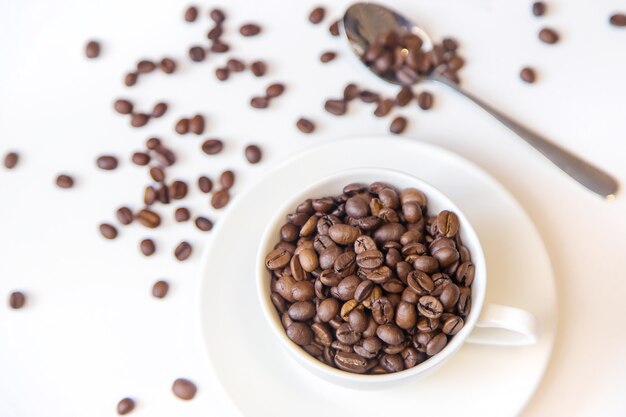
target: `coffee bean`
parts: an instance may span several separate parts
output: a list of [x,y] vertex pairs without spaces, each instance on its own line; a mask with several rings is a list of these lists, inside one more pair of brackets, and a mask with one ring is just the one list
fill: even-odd
[[363,90],[359,92],[359,98],[365,103],[372,103],[377,102],[380,98],[379,94],[376,93],[368,90]]
[[172,151],[167,148],[163,146],[159,146],[154,149],[156,158],[159,163],[165,166],[170,166],[174,164],[176,160],[176,156]]
[[203,152],[207,154],[208,155],[213,155],[218,153],[222,151],[223,147],[223,143],[221,140],[217,139],[209,139],[204,142],[203,143],[201,147]]
[[87,58],[92,59],[99,57],[101,50],[101,48],[99,42],[94,40],[90,40],[86,45],[85,48],[85,54]]
[[217,79],[221,81],[224,81],[228,79],[229,77],[230,71],[226,68],[216,68],[215,73]]
[[176,133],[181,134],[186,134],[189,132],[189,128],[190,120],[186,118],[182,118],[176,123],[175,128]]
[[252,98],[251,97],[250,104],[253,108],[262,109],[267,108],[269,104],[269,101],[267,97],[265,97],[257,96]]
[[190,400],[194,398],[197,392],[197,388],[195,384],[187,379],[181,378],[177,378],[174,382],[172,386],[172,391],[174,395],[183,400]]
[[137,72],[140,74],[144,74],[149,73],[155,70],[157,65],[153,62],[149,60],[142,60],[137,63]]
[[426,353],[428,356],[432,356],[440,352],[445,347],[447,343],[447,339],[445,333],[439,333],[433,337],[427,345],[426,349]]
[[197,7],[193,6],[189,6],[186,10],[184,14],[184,20],[187,22],[192,22],[196,21],[198,15],[198,11]]
[[405,86],[400,89],[395,99],[395,104],[401,107],[403,107],[410,103],[413,98],[413,92],[411,88],[407,86]]
[[151,150],[155,150],[158,148],[162,146],[162,144],[161,140],[155,137],[151,138],[149,138],[146,142],[146,148],[150,149]]
[[325,9],[322,7],[316,7],[310,12],[309,17],[309,21],[314,24],[318,24],[323,21],[323,20],[325,16]]
[[198,229],[202,231],[210,231],[213,227],[213,223],[208,219],[204,217],[197,217],[195,221],[195,224]]
[[225,14],[221,9],[215,8],[210,11],[209,15],[212,20],[216,23],[222,23],[225,19],[226,18]]
[[417,310],[415,305],[404,301],[403,301],[398,304],[395,315],[395,322],[397,326],[403,329],[410,329],[416,326],[417,320]]
[[265,74],[267,70],[267,65],[262,61],[254,61],[251,65],[251,70],[253,74],[257,77],[262,77],[260,76],[266,75]]
[[552,29],[548,28],[543,28],[539,33],[539,39],[543,42],[549,44],[554,44],[558,42],[559,38],[559,36],[557,32]]
[[4,162],[4,164],[5,168],[10,169],[14,169],[17,164],[19,159],[19,155],[15,152],[10,152],[5,155]]
[[108,155],[104,155],[99,157],[98,157],[96,162],[98,167],[103,170],[112,170],[116,169],[118,165],[118,161],[116,157]]
[[204,49],[202,47],[198,46],[194,46],[189,49],[188,54],[190,59],[194,62],[200,62],[204,61],[206,57],[206,53]]
[[211,199],[211,204],[213,208],[218,209],[222,208],[228,204],[230,198],[229,194],[228,189],[222,189],[213,193],[213,195]]
[[249,163],[254,164],[259,163],[262,157],[262,153],[260,149],[257,145],[248,145],[245,149],[245,156]]
[[177,222],[184,222],[189,220],[190,218],[190,212],[187,208],[183,207],[180,207],[175,210],[174,217]]
[[351,352],[344,352],[340,351],[336,353],[334,358],[334,362],[339,369],[350,372],[355,373],[361,374],[366,373],[370,365],[367,359],[362,357],[355,353]]
[[424,92],[419,93],[417,97],[417,101],[419,106],[422,110],[428,110],[432,107],[434,99],[432,94],[428,92],[424,91]]
[[113,226],[109,224],[105,223],[99,225],[99,230],[102,236],[110,240],[115,239],[117,236],[117,229]]
[[337,116],[345,114],[347,110],[347,106],[345,101],[343,100],[338,100],[330,99],[325,102],[325,103],[324,107],[326,111],[332,114]]
[[401,343],[404,339],[404,334],[401,329],[394,324],[388,323],[379,326],[376,331],[376,335],[384,342],[391,345],[396,345]]
[[393,108],[394,104],[394,101],[390,99],[382,99],[378,104],[373,114],[377,117],[383,117],[389,114]]
[[215,40],[217,41],[214,41],[210,48],[211,52],[218,53],[224,53],[229,51],[229,45],[222,42]]
[[184,181],[176,180],[170,184],[169,189],[169,194],[172,199],[179,200],[185,198],[188,192],[188,186]]
[[332,34],[330,35],[335,37],[339,36],[339,26],[340,22],[339,20],[335,20],[329,27],[329,33]]
[[254,36],[260,33],[261,29],[259,25],[251,23],[249,23],[241,26],[239,30],[240,34],[245,37],[249,37]]
[[72,177],[68,175],[63,174],[56,176],[56,185],[60,188],[66,189],[71,188],[73,187],[74,183],[74,181]]
[[176,68],[176,63],[173,59],[169,58],[163,58],[160,62],[159,66],[162,72],[166,73],[167,74],[171,74],[175,72]]
[[167,104],[162,102],[158,102],[160,103],[156,103],[152,110],[151,115],[153,117],[158,118],[164,115],[166,112],[168,108]]
[[534,83],[536,78],[535,72],[532,68],[526,67],[524,67],[520,72],[520,78],[524,81],[528,83]]
[[311,133],[315,130],[315,126],[313,122],[308,119],[304,118],[299,118],[296,123],[296,127],[303,133],[307,134]]
[[155,228],[159,226],[161,222],[160,216],[156,213],[148,209],[142,209],[136,216],[137,220],[145,227],[151,228]]
[[126,74],[124,80],[124,84],[129,87],[132,86],[134,86],[136,83],[138,78],[138,74],[134,72],[131,72]]
[[442,42],[442,45],[445,51],[450,52],[456,51],[458,48],[458,44],[456,40],[451,38],[444,38]]
[[322,53],[322,55],[320,57],[320,61],[323,63],[327,63],[335,59],[336,57],[336,53],[331,51],[329,51]]
[[233,58],[232,58],[228,60],[226,65],[227,65],[228,70],[232,71],[233,72],[241,72],[245,70],[245,64],[240,60]]
[[371,308],[372,310],[372,315],[376,323],[380,324],[384,324],[389,323],[393,320],[394,312],[394,308],[392,304],[387,297],[380,297],[373,301]]
[[533,3],[532,8],[532,14],[538,17],[544,15],[546,10],[546,6],[544,2],[540,1],[537,1]]
[[190,119],[189,126],[189,130],[193,133],[199,135],[203,133],[205,128],[205,120],[203,116],[198,114],[194,116]]
[[192,253],[192,247],[188,242],[184,241],[183,241],[175,248],[174,253],[175,256],[178,261],[184,261],[188,259],[191,255]]
[[156,246],[153,240],[149,239],[143,239],[140,243],[140,249],[143,255],[148,256],[150,256],[154,254],[156,250]]
[[213,188],[213,184],[211,180],[207,177],[206,176],[202,176],[198,178],[198,187],[202,193],[209,193],[212,189]]
[[149,117],[147,114],[143,113],[132,113],[131,116],[130,124],[131,126],[136,128],[145,126],[148,122],[149,121]]
[[464,321],[461,317],[453,315],[447,315],[443,322],[442,333],[446,334],[451,336],[457,334],[461,330],[464,325]]
[[220,37],[221,37],[223,33],[223,29],[221,25],[216,25],[212,29],[211,28],[207,34],[207,38],[214,41],[218,41]]
[[147,153],[143,152],[134,152],[131,159],[133,163],[139,166],[145,166],[149,164],[151,158],[150,157]]
[[622,13],[616,13],[612,15],[611,15],[609,19],[610,24],[617,27],[626,27],[626,14]]
[[417,306],[420,314],[428,318],[433,319],[440,317],[443,312],[443,306],[441,302],[436,298],[432,296],[427,295],[420,298]]
[[406,128],[407,124],[407,122],[406,118],[405,118],[401,116],[394,118],[390,125],[389,131],[394,134],[399,134],[403,133]]
[[133,104],[128,100],[124,99],[119,99],[114,102],[114,109],[117,113],[126,115],[132,113],[133,108]]
[[225,170],[227,171],[222,172],[220,176],[219,181],[223,188],[226,189],[230,189],[234,184],[235,180],[235,176],[234,172],[230,170]]
[[9,306],[13,309],[21,309],[25,304],[26,298],[25,294],[19,291],[15,291],[10,294],[9,299]]
[[124,225],[128,225],[128,224],[132,223],[134,217],[131,210],[127,207],[120,207],[116,212],[116,216],[119,222]]
[[459,227],[459,221],[458,217],[455,213],[445,210],[443,210],[438,214],[437,219],[437,228],[441,234],[447,237],[454,237],[458,233]]
[[166,296],[169,290],[169,286],[168,282],[161,280],[154,283],[152,289],[152,295],[156,298],[162,299]]
[[266,88],[266,95],[268,98],[272,98],[277,97],[283,94],[285,88],[284,84],[279,83],[275,83],[270,85]]
[[135,403],[133,399],[129,398],[125,398],[121,400],[120,400],[117,405],[117,413],[120,415],[124,415],[129,413],[134,410],[135,406]]
[[156,182],[164,182],[166,177],[165,172],[162,168],[158,167],[151,167],[149,171],[149,173],[152,179]]
[[313,341],[314,337],[313,332],[307,324],[299,322],[294,322],[286,328],[286,332],[289,339],[300,346],[309,344]]
[[360,232],[358,228],[351,226],[343,224],[339,224],[329,227],[329,235],[334,242],[340,244],[345,245],[352,244],[360,236]]
[[350,101],[358,97],[360,93],[359,87],[355,84],[354,83],[350,83],[344,88],[343,97],[345,101]]

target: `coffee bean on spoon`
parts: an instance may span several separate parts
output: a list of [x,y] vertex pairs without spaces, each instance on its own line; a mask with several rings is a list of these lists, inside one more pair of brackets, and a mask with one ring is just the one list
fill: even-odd
[[15,168],[19,160],[19,155],[15,152],[9,152],[5,155],[4,160],[4,164],[5,168],[10,169],[11,169]]
[[156,250],[156,245],[152,239],[143,239],[140,243],[140,250],[144,256],[150,256],[154,254]]
[[133,399],[129,398],[124,398],[118,402],[116,410],[119,415],[125,415],[133,411],[135,407],[135,403]]
[[133,105],[129,100],[123,99],[119,99],[114,102],[114,109],[117,113],[125,115],[128,114],[132,113],[133,109]]
[[61,174],[56,177],[55,183],[56,182],[57,187],[64,189],[72,188],[74,184],[74,181],[72,177],[66,174]]
[[159,280],[153,284],[152,291],[152,293],[153,297],[161,299],[166,297],[167,294],[169,290],[169,286],[168,282],[163,280]]
[[192,249],[191,245],[187,242],[183,240],[175,249],[174,254],[177,260],[180,261],[184,261],[188,259],[191,255],[192,253]]
[[172,391],[175,396],[183,400],[190,400],[194,398],[197,392],[197,388],[195,384],[187,379],[181,378],[177,378],[174,382],[172,386]]
[[103,170],[112,170],[116,169],[118,165],[118,161],[116,157],[109,155],[105,155],[98,157],[96,162],[98,167],[99,168]]
[[309,17],[309,21],[314,24],[318,24],[322,22],[325,16],[325,9],[322,7],[316,7],[310,12]]
[[241,26],[239,30],[241,35],[245,37],[249,37],[257,35],[261,32],[261,29],[259,25],[253,23],[249,23]]
[[19,291],[13,291],[9,296],[9,304],[10,308],[15,309],[20,309],[24,306],[26,301],[26,297],[24,293]]
[[86,44],[85,49],[85,54],[87,58],[92,59],[99,57],[101,50],[99,42],[95,41],[96,40],[91,40]]
[[315,129],[315,125],[314,124],[311,120],[304,118],[299,118],[296,123],[296,127],[303,133],[308,134],[312,133]]
[[245,156],[249,163],[254,164],[255,164],[261,161],[262,155],[261,149],[256,145],[251,144],[253,145],[248,145],[245,149]]
[[532,68],[528,67],[524,67],[520,72],[520,77],[524,82],[529,83],[534,83],[536,78],[535,72]]
[[543,42],[547,44],[554,44],[558,42],[559,40],[559,36],[557,32],[552,29],[548,28],[545,28],[540,30],[539,35],[539,39]]

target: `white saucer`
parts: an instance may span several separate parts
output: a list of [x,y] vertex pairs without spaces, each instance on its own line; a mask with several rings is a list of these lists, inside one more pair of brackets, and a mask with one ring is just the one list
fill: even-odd
[[[434,417],[443,416],[515,416],[521,411],[540,382],[551,353],[556,329],[556,293],[549,259],[543,243],[533,224],[517,201],[496,181],[475,165],[448,151],[406,138],[375,137],[343,140],[313,148],[288,160],[235,199],[216,227],[203,259],[200,301],[201,320],[206,346],[214,373],[235,411],[246,417],[269,416],[282,417],[391,415],[397,413]],[[523,308],[535,314],[543,325],[537,345],[521,347],[498,347],[466,344],[439,371],[423,380],[403,386],[375,392],[342,388],[320,379],[306,371],[282,349],[262,315],[255,291],[255,255],[261,234],[276,208],[300,188],[338,170],[359,167],[377,167],[401,170],[417,176],[443,191],[464,211],[480,237],[486,256],[489,280],[486,301]]]

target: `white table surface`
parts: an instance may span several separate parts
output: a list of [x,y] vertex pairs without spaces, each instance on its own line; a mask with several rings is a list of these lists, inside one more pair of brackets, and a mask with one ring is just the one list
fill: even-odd
[[[343,41],[329,37],[326,27],[307,24],[308,12],[318,1],[222,1],[228,15],[226,36],[233,55],[248,60],[263,57],[271,67],[264,79],[236,73],[229,82],[219,83],[212,73],[227,57],[214,55],[199,65],[186,60],[188,46],[206,41],[208,3],[202,4],[202,19],[191,25],[181,21],[186,4],[175,1],[0,0],[0,155],[13,148],[22,155],[17,169],[0,169],[0,416],[114,416],[117,400],[129,395],[137,400],[136,416],[226,416],[226,404],[210,375],[200,336],[197,302],[200,252],[210,234],[197,231],[191,222],[181,226],[170,220],[174,205],[160,210],[166,217],[163,227],[153,231],[134,225],[120,229],[120,237],[111,243],[98,236],[97,224],[114,220],[114,210],[122,204],[139,207],[147,173],[129,162],[129,155],[151,135],[160,135],[180,156],[168,176],[194,181],[200,173],[215,177],[225,167],[237,171],[236,195],[279,161],[316,144],[364,133],[386,133],[390,119],[371,118],[372,107],[354,103],[348,115],[338,119],[322,110],[325,98],[338,96],[349,80],[392,94],[396,90],[379,82],[352,62]],[[626,414],[625,298],[626,290],[626,197],[621,193],[614,202],[603,201],[578,186],[482,111],[442,86],[428,86],[437,95],[433,111],[421,112],[414,104],[395,113],[410,117],[407,140],[422,140],[455,151],[484,168],[512,192],[538,227],[552,259],[559,299],[559,330],[553,356],[544,379],[522,416],[622,416]],[[416,18],[437,38],[447,34],[460,38],[467,65],[461,72],[466,87],[564,146],[598,164],[626,183],[626,144],[623,101],[626,96],[626,32],[607,25],[608,15],[626,5],[618,0],[549,1],[549,13],[540,20],[529,14],[531,1],[454,0],[386,1]],[[111,111],[113,98],[129,97],[145,110],[161,98],[171,105],[166,116],[140,129],[129,129],[126,119]],[[121,84],[122,75],[142,57],[157,58],[167,55],[180,60],[178,73],[169,77],[157,72],[144,77],[130,90]],[[251,110],[246,101],[273,80],[285,81],[288,91],[265,111]],[[208,129],[202,137],[179,137],[172,132],[175,119],[200,111],[208,117]],[[182,402],[170,393],[171,382],[181,376],[195,381],[200,389],[194,401]],[[194,188],[184,205],[219,222],[220,213],[209,207],[206,197]],[[203,137],[222,137],[227,144],[222,156],[210,158],[198,151]],[[254,141],[264,148],[263,162],[252,167],[243,160],[243,146]],[[105,173],[95,168],[95,158],[105,152],[121,157],[120,169]],[[547,47],[535,38],[542,25],[554,26],[563,37],[559,44]],[[195,252],[189,261],[179,264],[171,254],[178,240],[192,241]],[[242,40],[235,28],[247,20],[263,24],[262,36]],[[169,296],[161,301],[150,296],[151,283],[162,277],[172,282]],[[28,305],[17,312],[7,308],[8,294],[18,288],[28,294]],[[145,259],[138,251],[138,241],[145,236],[155,237],[159,255]],[[300,135],[293,123],[302,114],[318,122],[315,135]],[[82,49],[89,38],[102,40],[101,59],[85,60]],[[517,74],[524,64],[537,67],[539,80],[534,86],[521,83]],[[52,184],[59,171],[76,175],[75,189],[59,190]],[[328,2],[329,17],[339,17],[349,1]],[[338,60],[326,65],[317,62],[320,52],[338,50]]]

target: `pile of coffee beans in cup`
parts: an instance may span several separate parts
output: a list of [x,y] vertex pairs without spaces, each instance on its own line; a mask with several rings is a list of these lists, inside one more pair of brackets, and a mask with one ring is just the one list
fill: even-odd
[[288,337],[312,356],[326,364],[344,371],[361,374],[380,374],[398,372],[416,366],[444,349],[450,339],[462,329],[471,308],[471,288],[475,271],[470,254],[461,239],[459,217],[453,212],[446,210],[431,215],[428,211],[426,194],[414,188],[399,190],[388,184],[376,182],[369,185],[356,183],[346,185],[340,195],[305,200],[286,216],[286,223],[280,228],[279,241],[265,259],[265,266],[271,274],[271,298]]

